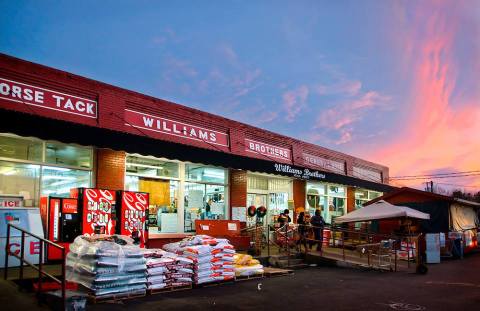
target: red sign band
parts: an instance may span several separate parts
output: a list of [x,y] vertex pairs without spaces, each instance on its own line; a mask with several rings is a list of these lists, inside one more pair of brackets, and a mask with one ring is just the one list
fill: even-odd
[[139,112],[127,109],[125,109],[125,125],[143,129],[162,134],[180,137],[186,139],[198,141],[208,145],[212,144],[227,147],[229,146],[229,137],[227,133],[204,128],[173,120],[168,119]]
[[245,151],[259,154],[264,156],[268,158],[272,158],[279,159],[284,161],[291,162],[291,152],[289,149],[268,144],[267,144],[249,139],[245,139]]
[[90,118],[97,118],[97,102],[93,100],[88,99],[72,95],[54,91],[39,87],[1,78],[0,79],[0,98],[8,101],[15,102],[42,108],[49,109]]

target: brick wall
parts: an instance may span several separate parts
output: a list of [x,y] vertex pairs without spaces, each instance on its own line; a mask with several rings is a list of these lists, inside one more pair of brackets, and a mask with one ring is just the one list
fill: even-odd
[[304,180],[300,180],[294,179],[293,182],[293,194],[294,206],[295,208],[293,218],[294,222],[296,222],[297,215],[296,210],[299,208],[304,208],[305,210],[306,196],[306,181]]
[[[369,167],[382,172],[384,179],[388,178],[388,168],[382,165],[356,158],[352,156],[258,128],[174,103],[130,91],[48,67],[0,54],[0,77],[15,81],[87,98],[98,102],[98,119],[87,118],[53,110],[21,105],[15,102],[0,100],[0,108],[78,123],[86,125],[139,135],[156,136],[150,133],[125,125],[124,117],[126,108],[137,107],[133,110],[145,111],[158,116],[166,115],[175,120],[198,126],[230,133],[230,145],[225,152],[248,157],[258,157],[253,153],[245,151],[245,138],[250,138],[265,143],[290,149],[292,153],[292,164],[317,169],[303,162],[302,153],[305,151],[313,154],[346,162],[348,174],[351,175],[351,168],[353,164]],[[200,141],[191,139],[183,139],[176,136],[163,134],[159,139],[218,151],[219,146],[206,144]],[[263,160],[271,160],[271,158],[260,156]]]
[[115,190],[124,190],[125,167],[125,163],[126,153],[122,151],[116,151],[108,149],[97,149],[96,174],[96,188]]
[[240,170],[230,170],[229,177],[230,175],[230,199],[229,197],[230,203],[230,216],[231,214],[231,207],[239,207],[246,206],[247,200],[247,172]]

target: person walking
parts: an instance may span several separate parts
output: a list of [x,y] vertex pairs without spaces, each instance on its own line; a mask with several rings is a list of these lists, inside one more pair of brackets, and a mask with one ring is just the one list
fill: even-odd
[[306,252],[307,250],[307,245],[306,238],[307,226],[306,228],[307,223],[305,218],[305,214],[304,212],[300,212],[298,218],[297,217],[298,233],[298,239],[296,242],[297,251],[301,250],[299,246],[303,244]]
[[316,209],[315,214],[311,219],[310,222],[312,226],[314,232],[314,236],[315,242],[317,245],[317,251],[321,251],[322,250],[323,240],[323,232],[325,224],[325,222],[322,216],[321,215],[320,210]]

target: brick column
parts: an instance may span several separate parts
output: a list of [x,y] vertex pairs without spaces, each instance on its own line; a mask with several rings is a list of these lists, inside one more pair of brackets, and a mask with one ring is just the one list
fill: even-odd
[[347,213],[349,213],[355,210],[355,188],[353,187],[347,187]]
[[293,182],[293,193],[294,207],[293,220],[296,224],[297,215],[298,216],[296,212],[297,208],[303,208],[305,211],[306,195],[306,181],[304,180],[294,179]]
[[240,170],[235,170],[231,169],[229,173],[229,180],[230,178],[229,185],[230,193],[229,197],[230,205],[230,219],[232,214],[232,207],[242,207],[246,206],[247,200],[247,172]]
[[124,190],[125,169],[125,165],[126,153],[122,151],[116,151],[109,149],[97,149],[96,184],[97,188],[113,190]]

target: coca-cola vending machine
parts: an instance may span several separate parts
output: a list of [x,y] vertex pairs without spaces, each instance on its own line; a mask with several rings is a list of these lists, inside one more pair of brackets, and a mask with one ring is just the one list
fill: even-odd
[[148,233],[146,221],[149,204],[149,193],[126,191],[117,191],[117,202],[116,204],[117,212],[116,233],[131,237],[141,247],[145,247],[148,237]]
[[[78,210],[77,199],[73,198],[52,197],[48,197],[46,224],[47,239],[67,248],[67,253],[69,246],[77,236],[81,234],[80,217]],[[54,260],[60,260],[62,257],[62,252],[58,249],[48,244],[47,249],[47,258],[49,261]]]
[[116,192],[112,190],[89,188],[75,188],[70,191],[71,197],[78,198],[78,203],[81,222],[81,234],[89,235],[96,234],[105,234],[110,235],[115,234],[116,214]]

